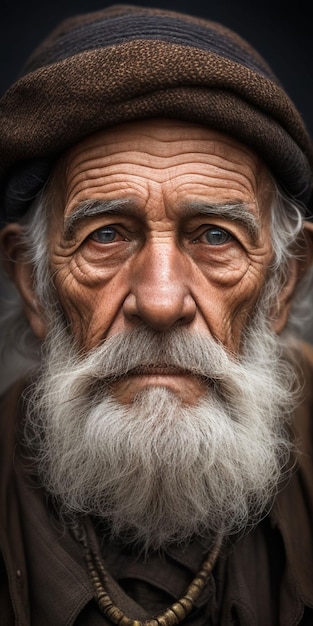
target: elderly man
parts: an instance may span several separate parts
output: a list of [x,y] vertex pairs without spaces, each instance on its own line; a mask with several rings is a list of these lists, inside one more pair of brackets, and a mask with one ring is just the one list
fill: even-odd
[[302,324],[310,273],[313,228],[307,219],[312,211],[313,149],[298,112],[264,61],[246,42],[219,24],[163,10],[118,6],[65,21],[32,55],[21,76],[1,100],[1,163],[2,222],[1,243],[3,266],[19,294],[3,321],[3,360],[17,347],[23,353],[23,372],[4,394],[1,407],[1,624],[25,626],[101,626],[167,626],[177,624],[228,626],[311,625],[313,621],[313,588],[312,358],[311,349],[296,337],[296,324]]

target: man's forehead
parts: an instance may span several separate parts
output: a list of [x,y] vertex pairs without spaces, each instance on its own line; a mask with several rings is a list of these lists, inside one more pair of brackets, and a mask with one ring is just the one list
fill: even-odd
[[[203,179],[205,173],[204,164],[209,165],[208,174],[216,169],[223,185],[223,175],[226,181],[232,172],[237,176],[248,177],[255,196],[262,178],[262,184],[265,179],[265,167],[256,153],[244,144],[225,134],[202,125],[178,120],[152,119],[119,125],[113,128],[98,132],[84,139],[68,151],[65,158],[65,168],[67,192],[67,201],[71,201],[71,195],[77,192],[77,187],[82,192],[90,187],[96,189],[102,178],[114,175],[118,181],[120,176],[126,177],[120,182],[125,182],[135,175],[162,182],[168,178],[173,179],[180,173],[186,177],[186,186],[198,177]],[[89,198],[85,195],[84,200]]]
[[[273,193],[273,186],[266,168],[259,157],[248,147],[225,134],[202,125],[177,120],[153,119],[123,124],[91,135],[75,145],[61,157],[51,180],[51,184],[55,183],[60,200],[57,204],[66,221],[70,215],[80,209],[81,204],[102,200],[122,201],[126,213],[140,201],[142,207],[145,203],[142,181],[149,186],[156,180],[168,180],[168,185],[177,196],[176,207],[185,215],[188,204],[194,208],[196,200],[214,203],[230,201],[233,205],[244,202],[256,218],[262,205],[269,205],[268,197]],[[237,193],[236,189],[226,191],[227,182],[223,179],[233,167],[238,169],[238,189],[250,184],[250,193],[249,198]],[[219,175],[221,188],[225,187],[225,195],[221,197],[214,196],[214,178],[210,189],[209,167],[212,163],[220,169]],[[135,179],[138,175],[143,177],[139,185]],[[174,183],[170,177],[175,175]]]
[[151,146],[151,140],[155,141],[153,148],[160,156],[176,154],[179,150],[183,151],[198,147],[199,151],[212,152],[223,155],[227,151],[230,157],[240,153],[242,159],[254,161],[260,165],[261,160],[252,148],[228,134],[214,129],[206,125],[178,119],[158,118],[153,118],[145,120],[136,120],[131,122],[123,123],[114,126],[94,133],[78,142],[67,151],[67,161],[80,161],[82,154],[89,152],[94,156],[103,153],[113,154],[121,149],[126,150],[140,150],[144,145]]

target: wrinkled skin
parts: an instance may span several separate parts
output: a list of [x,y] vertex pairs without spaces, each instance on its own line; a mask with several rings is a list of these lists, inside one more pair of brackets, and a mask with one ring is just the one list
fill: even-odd
[[[243,332],[263,287],[273,255],[270,236],[270,202],[272,186],[265,167],[253,151],[228,136],[199,125],[171,120],[149,120],[121,125],[94,135],[76,145],[62,160],[62,188],[65,192],[51,218],[49,251],[51,268],[59,300],[79,345],[88,351],[108,337],[142,323],[160,333],[181,325],[192,332],[198,332],[221,341],[228,350],[234,353],[240,352]],[[127,377],[115,384],[114,393],[121,402],[131,402],[136,392],[148,385],[164,385],[178,393],[188,402],[195,403],[205,390],[203,382],[189,375],[161,370],[147,375]],[[231,212],[203,211],[202,206],[239,203],[254,220],[236,218]],[[43,338],[47,330],[43,312],[33,304],[33,311],[27,313],[35,334]],[[113,211],[107,208],[80,212],[82,203],[89,200],[117,201]],[[273,316],[276,331],[280,332],[286,320],[287,296],[281,295],[280,308]]]

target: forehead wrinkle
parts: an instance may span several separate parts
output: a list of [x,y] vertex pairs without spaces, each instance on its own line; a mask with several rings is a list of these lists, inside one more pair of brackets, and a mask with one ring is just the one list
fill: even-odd
[[199,213],[209,217],[214,216],[240,223],[245,229],[251,237],[253,244],[257,243],[260,233],[260,226],[258,220],[251,212],[249,204],[244,202],[223,202],[217,203],[198,201],[191,201],[187,203],[183,203],[182,207],[186,216],[191,216]]
[[119,199],[101,200],[97,199],[89,200],[84,200],[77,205],[70,215],[65,218],[64,225],[64,232],[65,238],[71,238],[80,222],[88,218],[106,214],[115,214],[115,215],[127,212],[129,214],[133,214],[135,210],[133,202],[130,198],[125,199]]

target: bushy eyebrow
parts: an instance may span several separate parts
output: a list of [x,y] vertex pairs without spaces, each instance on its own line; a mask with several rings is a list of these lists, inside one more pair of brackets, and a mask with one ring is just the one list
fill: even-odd
[[70,215],[65,218],[64,227],[64,235],[66,239],[70,239],[74,234],[76,229],[83,220],[100,215],[109,214],[115,214],[115,215],[123,213],[133,214],[135,212],[134,208],[134,204],[132,200],[128,198],[124,199],[94,200],[87,200],[80,203],[73,211]]
[[[257,242],[260,232],[259,222],[252,213],[247,203],[234,202],[222,203],[213,203],[201,201],[188,201],[182,205],[183,216],[188,217],[200,214],[210,217],[216,216],[228,220],[240,223],[244,227],[251,239],[253,244]],[[83,220],[100,215],[108,214],[117,215],[121,214],[136,215],[138,211],[133,200],[129,198],[123,199],[93,200],[88,200],[81,202],[65,220],[64,227],[64,235],[66,239],[72,238],[76,229]]]
[[260,225],[258,220],[251,212],[251,206],[247,203],[236,202],[218,203],[213,203],[202,201],[189,201],[183,204],[183,208],[185,215],[189,217],[200,213],[209,217],[215,216],[241,224],[247,232],[251,239],[253,244],[257,243],[260,233]]

